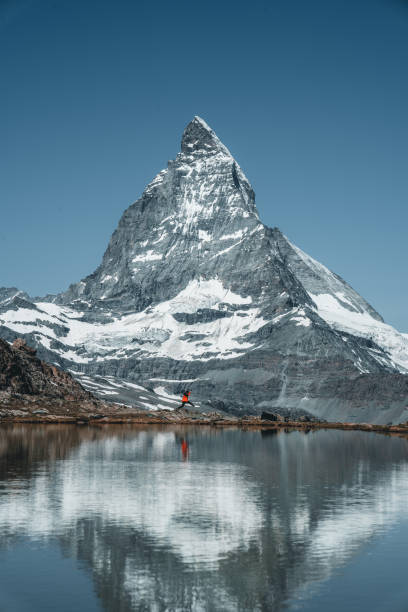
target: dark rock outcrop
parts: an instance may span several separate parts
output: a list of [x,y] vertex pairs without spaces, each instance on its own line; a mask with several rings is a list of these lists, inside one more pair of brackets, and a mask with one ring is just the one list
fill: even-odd
[[92,396],[68,373],[52,365],[47,364],[36,357],[36,350],[28,346],[24,340],[20,338],[15,340],[11,346],[6,342],[0,339],[0,391],[38,396],[46,396],[50,398],[66,398],[80,400],[89,400]]

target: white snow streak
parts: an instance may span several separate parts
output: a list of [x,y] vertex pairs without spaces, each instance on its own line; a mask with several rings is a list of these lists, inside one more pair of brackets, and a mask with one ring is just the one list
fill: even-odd
[[367,311],[363,312],[351,311],[343,306],[339,300],[347,303],[347,298],[342,294],[336,294],[337,298],[330,294],[324,294],[316,295],[309,292],[310,296],[316,304],[318,313],[324,320],[337,329],[358,336],[371,339],[382,348],[389,353],[391,358],[403,371],[408,369],[408,334],[404,334],[400,333],[391,326],[373,318]]
[[144,253],[140,254],[136,256],[132,259],[132,262],[142,262],[162,259],[162,254],[156,253],[152,250],[149,250]]

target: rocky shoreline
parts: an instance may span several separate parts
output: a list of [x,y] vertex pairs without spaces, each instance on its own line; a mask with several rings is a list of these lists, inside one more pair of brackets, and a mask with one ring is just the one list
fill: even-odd
[[3,413],[0,419],[0,424],[13,423],[40,424],[65,424],[94,426],[127,424],[132,425],[186,425],[209,426],[218,428],[229,427],[278,431],[298,430],[307,432],[322,429],[353,430],[392,434],[403,434],[408,435],[408,423],[403,423],[396,425],[388,425],[361,423],[340,422],[302,421],[269,421],[256,416],[233,417],[212,413],[208,414],[202,413],[180,413],[160,410],[152,412],[123,412],[115,414],[107,414],[86,412],[74,414],[16,414],[16,411],[11,411],[7,414]]

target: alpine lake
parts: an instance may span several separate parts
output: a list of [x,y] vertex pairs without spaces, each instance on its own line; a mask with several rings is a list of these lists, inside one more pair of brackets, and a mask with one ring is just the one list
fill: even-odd
[[95,425],[91,426],[4,424],[0,427],[0,612],[88,611],[276,611],[341,612],[345,611],[404,612],[408,611],[408,438],[356,431],[326,430],[285,431],[191,426]]

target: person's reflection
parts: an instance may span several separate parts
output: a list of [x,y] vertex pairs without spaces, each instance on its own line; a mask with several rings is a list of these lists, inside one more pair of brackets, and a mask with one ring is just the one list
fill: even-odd
[[183,438],[181,440],[181,446],[182,460],[185,461],[188,459],[189,450],[189,446],[187,440]]

